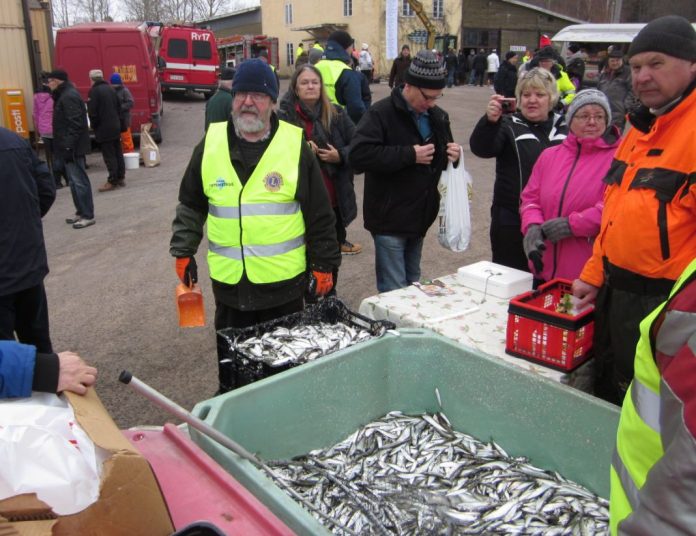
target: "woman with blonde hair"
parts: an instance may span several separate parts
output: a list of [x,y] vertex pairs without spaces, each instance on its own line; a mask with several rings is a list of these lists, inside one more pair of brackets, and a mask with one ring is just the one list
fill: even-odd
[[342,255],[358,254],[362,249],[360,245],[351,243],[346,240],[346,227],[357,217],[357,207],[353,179],[353,169],[349,166],[347,157],[349,145],[355,131],[355,125],[341,107],[331,104],[326,93],[320,73],[316,67],[310,64],[306,64],[296,69],[291,79],[289,88],[280,101],[278,113],[279,118],[296,125],[303,129],[305,137],[320,163],[321,172],[333,207],[336,214],[336,232]]
[[475,155],[484,158],[496,158],[496,167],[491,219],[490,236],[493,262],[521,270],[529,271],[527,258],[524,251],[519,210],[521,192],[526,185],[536,160],[545,148],[562,143],[568,131],[564,118],[553,110],[558,100],[558,91],[555,78],[550,72],[540,68],[533,68],[519,78],[516,88],[516,98],[508,98],[495,94],[488,102],[485,115],[479,120],[470,137],[470,148]]

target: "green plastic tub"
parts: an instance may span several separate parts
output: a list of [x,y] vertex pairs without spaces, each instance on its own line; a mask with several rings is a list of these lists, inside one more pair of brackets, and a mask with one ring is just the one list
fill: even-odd
[[[266,460],[289,458],[337,443],[361,426],[394,410],[410,413],[434,412],[439,410],[435,389],[439,390],[443,409],[454,428],[483,440],[493,439],[514,456],[525,455],[538,467],[557,471],[604,497],[609,495],[609,468],[619,416],[617,407],[574,389],[538,376],[457,344],[428,330],[406,329],[344,350],[196,405],[193,413]],[[325,528],[254,466],[192,429],[194,440],[292,529],[299,534],[330,534]]]

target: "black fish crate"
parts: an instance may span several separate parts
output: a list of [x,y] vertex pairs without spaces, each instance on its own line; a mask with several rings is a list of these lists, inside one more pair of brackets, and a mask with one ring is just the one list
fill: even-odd
[[391,321],[373,320],[351,311],[338,299],[334,297],[328,297],[316,303],[306,305],[305,310],[245,328],[228,328],[217,331],[219,337],[223,338],[226,349],[225,361],[221,366],[221,372],[227,370],[228,374],[224,374],[233,384],[229,388],[238,388],[289,369],[302,363],[291,363],[273,367],[265,362],[254,359],[235,349],[235,341],[241,341],[254,337],[258,337],[279,327],[292,328],[303,325],[317,324],[321,322],[332,324],[343,323],[353,328],[368,330],[373,337],[381,336],[386,330],[397,328]]
[[559,371],[571,372],[581,365],[591,357],[594,326],[594,308],[589,308],[575,315],[556,312],[556,308],[565,294],[572,294],[570,281],[558,278],[541,285],[537,290],[524,293],[510,300],[509,306],[505,350],[508,354],[541,364]]

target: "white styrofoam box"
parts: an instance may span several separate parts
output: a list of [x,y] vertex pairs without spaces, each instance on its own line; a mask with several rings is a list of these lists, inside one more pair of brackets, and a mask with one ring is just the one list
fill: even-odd
[[461,284],[478,291],[485,292],[489,295],[505,299],[509,299],[532,289],[533,274],[486,261],[482,261],[458,268],[457,278]]

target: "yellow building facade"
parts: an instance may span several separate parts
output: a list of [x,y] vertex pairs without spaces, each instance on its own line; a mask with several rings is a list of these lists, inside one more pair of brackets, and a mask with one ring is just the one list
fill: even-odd
[[[306,51],[317,41],[324,43],[331,32],[337,29],[347,30],[355,40],[355,45],[358,51],[363,43],[368,43],[375,67],[375,76],[387,77],[393,60],[386,57],[386,0],[261,0],[262,33],[279,39],[280,64],[278,68],[280,76],[290,76],[294,69],[294,56],[299,43],[303,42]],[[436,29],[438,35],[448,34],[459,36],[461,24],[462,6],[461,0],[423,0],[422,5],[425,13]],[[409,45],[413,54],[425,46],[423,31],[425,27],[412,10],[406,0],[397,0],[398,18],[398,51],[404,43]]]

